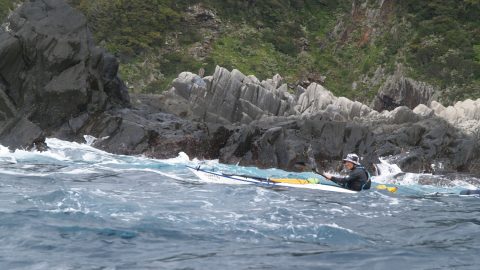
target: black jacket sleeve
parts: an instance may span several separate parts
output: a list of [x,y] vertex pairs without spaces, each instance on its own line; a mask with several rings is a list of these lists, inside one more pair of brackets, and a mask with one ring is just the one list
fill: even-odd
[[331,180],[336,183],[343,187],[354,190],[358,191],[362,189],[363,184],[367,181],[367,177],[365,172],[362,170],[358,168],[357,168],[350,172],[348,176],[344,177],[332,177]]

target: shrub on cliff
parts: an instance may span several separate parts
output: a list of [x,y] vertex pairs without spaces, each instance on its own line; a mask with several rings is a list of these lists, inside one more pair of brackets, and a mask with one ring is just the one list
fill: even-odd
[[176,1],[170,0],[146,0],[138,1],[116,0],[77,0],[72,3],[85,13],[96,36],[99,41],[106,41],[106,45],[109,50],[120,56],[127,57],[133,57],[145,51],[161,45],[164,41],[167,32],[175,28],[179,21],[181,15],[173,9]]
[[0,21],[3,21],[8,14],[9,10],[11,10],[13,7],[14,2],[17,2],[13,0],[0,0]]

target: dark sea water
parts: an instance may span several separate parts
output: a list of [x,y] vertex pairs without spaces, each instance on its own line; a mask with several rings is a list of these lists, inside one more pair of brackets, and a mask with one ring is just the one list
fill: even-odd
[[[85,145],[49,139],[50,151],[42,153],[18,151],[12,153],[0,146],[0,269],[480,269],[480,197],[457,195],[460,190],[475,187],[479,180],[468,176],[450,175],[447,179],[439,176],[407,174],[396,176],[385,174],[375,178],[376,182],[394,184],[400,188],[397,193],[373,190],[352,195],[301,189],[272,189],[250,185],[236,185],[214,184],[200,181],[184,166],[201,164],[181,154],[176,159],[157,160],[108,154]],[[246,173],[264,176],[288,174],[279,170],[263,170],[224,165],[214,161],[202,162],[202,166],[233,173]],[[300,174],[296,176],[307,177],[311,174]]]

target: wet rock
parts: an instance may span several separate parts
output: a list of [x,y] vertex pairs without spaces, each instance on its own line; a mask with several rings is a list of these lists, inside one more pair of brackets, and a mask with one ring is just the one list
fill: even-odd
[[111,153],[133,155],[143,154],[150,157],[157,158],[169,158],[177,156],[179,152],[183,152],[192,157],[211,159],[218,157],[220,149],[223,146],[230,135],[229,130],[222,126],[208,126],[204,124],[190,121],[182,119],[174,115],[160,112],[152,113],[151,110],[126,109],[111,110],[90,118],[88,122],[82,128],[81,133],[90,135],[99,138],[93,145],[93,146]]
[[44,143],[45,139],[44,133],[42,129],[37,125],[33,123],[24,117],[12,119],[3,125],[0,129],[0,142],[2,142],[2,145],[8,146],[12,150],[19,149],[23,149],[27,150],[34,149],[36,145],[43,147],[42,143]]

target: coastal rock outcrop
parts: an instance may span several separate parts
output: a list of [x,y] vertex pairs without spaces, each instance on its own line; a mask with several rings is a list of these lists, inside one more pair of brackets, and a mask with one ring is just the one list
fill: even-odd
[[[38,140],[63,126],[65,131],[71,121],[78,122],[78,117],[82,117],[86,114],[92,114],[113,108],[129,106],[129,98],[127,90],[122,81],[117,77],[118,63],[116,58],[94,45],[85,17],[62,0],[50,0],[46,1],[27,1],[9,16],[4,30],[0,30],[0,105],[0,137],[2,143],[13,148],[32,148],[32,142]],[[18,136],[19,130],[28,135]],[[75,133],[74,128],[70,128],[70,133]]]
[[468,132],[473,133],[480,133],[480,99],[475,100],[467,99],[467,100],[458,102],[452,106],[445,107],[441,104],[435,101],[431,103],[430,107],[436,115],[445,119],[450,123],[454,125],[460,126]]
[[423,82],[419,82],[398,73],[388,77],[386,81],[382,86],[373,103],[373,108],[378,111],[388,110],[392,110],[400,106],[406,106],[413,110],[418,104],[428,104],[431,99],[434,92],[434,87]]
[[140,97],[135,97],[135,107],[131,104],[130,97],[124,84],[117,75],[118,63],[115,57],[95,45],[84,16],[62,0],[34,0],[26,2],[9,16],[4,29],[0,33],[0,143],[13,149],[21,148],[42,150],[46,149],[45,137],[50,136],[67,140],[83,141],[86,134],[99,138],[93,145],[113,153],[126,154],[143,154],[160,158],[172,157],[183,151],[192,156],[208,158],[215,158],[228,133],[228,129],[188,121],[171,114],[163,113]]
[[[392,110],[376,111],[361,103],[335,96],[321,85],[313,83],[295,95],[282,88],[282,84],[279,78],[261,82],[252,76],[246,76],[235,70],[230,72],[218,66],[215,75],[203,78],[191,73],[183,73],[174,81],[172,89],[160,99],[159,105],[164,110],[186,118],[209,123],[234,125],[230,136],[220,151],[220,161],[230,163],[263,167],[279,167],[290,171],[296,162],[306,162],[311,159],[311,155],[321,168],[331,168],[341,165],[338,161],[349,152],[355,152],[363,156],[364,162],[370,164],[378,162],[378,157],[386,157],[406,171],[418,172],[463,171],[480,173],[474,161],[480,159],[480,154],[477,146],[480,140],[464,129],[452,119],[464,119],[467,115],[476,117],[476,103],[467,101],[457,105],[456,109],[448,109],[449,114],[433,101],[431,107],[419,105],[413,110],[407,106],[397,106]],[[478,119],[473,119],[473,123],[479,123]],[[307,154],[309,147],[312,154]]]
[[214,74],[203,78],[190,72],[183,72],[172,83],[173,87],[161,98],[161,106],[166,111],[191,120],[230,124],[238,123],[247,124],[267,116],[279,116],[306,115],[321,112],[329,113],[337,120],[351,120],[357,117],[362,117],[375,112],[367,106],[359,102],[351,101],[343,97],[336,97],[321,85],[314,83],[310,84],[306,89],[301,88],[297,95],[290,93],[288,88],[278,74],[271,79],[260,81],[252,75],[246,76],[237,70],[228,71],[224,68],[217,66]]
[[135,109],[118,109],[104,112],[100,115],[92,119],[83,126],[80,131],[81,134],[91,134],[98,138],[92,145],[96,147],[111,153],[133,155],[138,155],[142,154],[151,157],[164,159],[177,156],[179,152],[184,152],[193,157],[212,159],[216,158],[223,141],[227,141],[224,137],[228,135],[223,129],[210,126],[203,123],[194,122],[182,119],[172,114]]
[[221,123],[223,124],[242,123],[246,124],[259,119],[265,116],[283,116],[295,114],[294,108],[291,105],[295,99],[293,95],[289,93],[286,84],[283,84],[280,76],[276,76],[272,79],[260,82],[255,76],[246,76],[237,70],[229,71],[221,67],[217,67],[213,76],[210,76],[202,78],[195,74],[187,72],[181,73],[178,78],[173,81],[173,86],[163,98],[163,107],[167,111],[192,120]]

